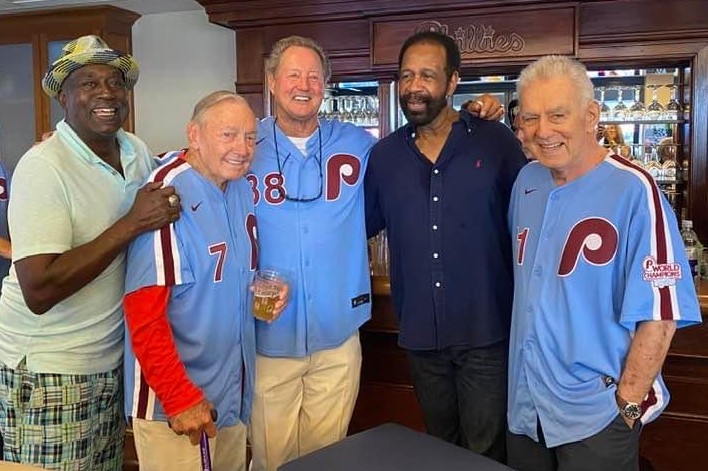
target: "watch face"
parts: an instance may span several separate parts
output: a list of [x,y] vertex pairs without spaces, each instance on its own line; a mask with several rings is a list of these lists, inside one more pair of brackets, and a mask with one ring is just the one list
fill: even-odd
[[637,404],[629,403],[624,406],[622,410],[623,415],[629,419],[636,420],[640,418],[642,414],[641,407]]

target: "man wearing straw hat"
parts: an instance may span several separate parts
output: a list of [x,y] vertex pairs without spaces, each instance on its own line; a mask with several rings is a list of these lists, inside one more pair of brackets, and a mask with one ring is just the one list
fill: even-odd
[[121,470],[123,445],[123,391],[122,366],[124,326],[121,304],[124,289],[125,249],[129,242],[140,234],[173,222],[179,218],[179,199],[173,188],[154,183],[138,189],[155,164],[144,142],[120,129],[128,114],[128,92],[138,80],[138,66],[131,56],[110,48],[99,36],[84,36],[69,43],[44,76],[41,84],[46,93],[62,105],[65,115],[50,138],[28,150],[18,164],[13,177],[13,199],[9,209],[10,234],[13,241],[13,265],[0,296],[0,425],[4,438],[4,460],[57,469]]

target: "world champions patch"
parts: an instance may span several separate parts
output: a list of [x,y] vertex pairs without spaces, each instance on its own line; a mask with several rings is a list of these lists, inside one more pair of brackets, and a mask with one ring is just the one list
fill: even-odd
[[682,274],[681,265],[678,263],[658,263],[655,258],[651,256],[646,256],[642,263],[643,275],[643,281],[651,282],[654,287],[661,288],[667,286],[674,286],[677,280],[682,279]]

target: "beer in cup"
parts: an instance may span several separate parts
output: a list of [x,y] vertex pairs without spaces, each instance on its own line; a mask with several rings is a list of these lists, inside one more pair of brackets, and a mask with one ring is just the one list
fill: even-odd
[[272,321],[274,317],[274,312],[275,305],[286,282],[285,278],[276,271],[263,269],[256,272],[253,284],[253,314],[257,319],[265,321]]

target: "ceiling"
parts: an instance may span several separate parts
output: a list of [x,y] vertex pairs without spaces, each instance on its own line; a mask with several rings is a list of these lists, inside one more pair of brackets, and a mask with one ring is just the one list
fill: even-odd
[[141,14],[161,13],[178,11],[197,10],[201,10],[204,8],[195,0],[0,0],[0,14],[16,13],[38,9],[43,9],[65,7],[74,7],[94,5],[112,5],[137,12]]

